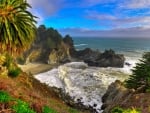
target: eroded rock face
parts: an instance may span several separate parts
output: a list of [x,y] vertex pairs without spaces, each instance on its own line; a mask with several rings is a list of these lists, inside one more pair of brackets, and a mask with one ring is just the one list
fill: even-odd
[[70,62],[70,56],[68,52],[67,54],[67,50],[59,49],[53,49],[49,55],[48,62],[48,64],[54,64],[63,63]]
[[95,51],[89,48],[86,48],[83,50],[76,51],[75,55],[74,56],[79,59],[84,60],[82,61],[89,60],[94,61],[96,58],[97,60],[97,58],[100,54],[100,52],[99,51]]
[[107,50],[103,53],[100,53],[98,50],[96,51],[89,48],[87,48],[83,50],[78,51],[76,50],[75,49],[72,38],[68,35],[66,35],[63,39],[62,37],[57,31],[57,30],[51,28],[47,29],[43,26],[40,26],[38,30],[38,34],[37,38],[32,46],[23,56],[22,60],[24,63],[35,62],[39,62],[51,64],[55,64],[66,63],[72,61],[83,61],[89,65],[89,66],[106,67],[123,67],[125,59],[123,55],[119,54],[114,54],[116,53],[112,50]]
[[110,49],[111,50],[107,50],[103,53],[101,53],[97,51],[93,51],[90,49],[86,49],[82,51],[79,51],[79,54],[78,54],[80,58],[84,60],[84,62],[88,64],[90,66],[105,67],[123,67],[124,65],[124,63],[125,59],[123,55],[119,54],[115,54],[115,52],[114,51]]
[[127,103],[129,98],[133,95],[135,91],[131,89],[128,89],[124,87],[123,83],[118,80],[115,81],[115,82],[109,85],[107,92],[103,95],[102,100],[103,103],[102,108],[104,110],[103,113],[111,113],[112,108],[116,107],[114,106],[119,106],[125,104],[123,103]]

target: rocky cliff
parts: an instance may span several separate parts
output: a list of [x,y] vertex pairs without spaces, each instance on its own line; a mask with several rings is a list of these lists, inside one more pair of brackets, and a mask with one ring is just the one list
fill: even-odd
[[112,50],[107,50],[103,53],[101,53],[97,50],[98,51],[95,51],[89,48],[87,48],[83,50],[78,50],[80,51],[75,50],[74,44],[72,38],[68,35],[67,35],[64,37],[61,36],[58,31],[52,28],[47,28],[43,25],[42,25],[38,27],[37,32],[37,37],[31,48],[27,51],[24,54],[18,61],[21,63],[38,62],[46,63],[51,64],[55,64],[64,63],[72,61],[83,61],[89,65],[89,66],[108,67],[123,67],[125,59],[123,55],[117,54]]
[[147,93],[140,93],[139,88],[138,90],[130,89],[125,88],[123,83],[117,80],[117,81],[113,82],[115,83],[110,84],[107,91],[102,98],[103,103],[102,108],[104,110],[103,113],[111,113],[111,110],[115,107],[119,107],[127,109],[130,108],[130,109],[134,108],[140,110],[141,112],[142,113],[149,113],[150,111],[149,112],[150,99],[150,95],[147,91]]
[[72,38],[68,35],[67,35],[63,38],[59,33],[58,31],[52,28],[47,28],[43,25],[42,25],[37,28],[37,37],[31,48],[27,51],[25,52],[23,56],[18,59],[19,63],[39,62],[45,63],[52,64],[53,64],[69,62],[71,58],[70,51],[71,51],[75,48],[73,48],[73,43]]

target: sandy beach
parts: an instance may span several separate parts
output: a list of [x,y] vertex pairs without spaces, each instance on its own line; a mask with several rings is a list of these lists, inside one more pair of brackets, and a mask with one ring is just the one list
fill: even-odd
[[41,63],[30,63],[23,65],[19,65],[19,66],[24,72],[33,74],[34,75],[40,73],[45,72],[53,68],[54,67],[56,67],[56,65],[52,65]]

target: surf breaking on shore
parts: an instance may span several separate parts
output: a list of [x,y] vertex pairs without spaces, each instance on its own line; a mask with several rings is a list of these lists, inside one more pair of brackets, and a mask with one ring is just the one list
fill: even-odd
[[[73,62],[65,64],[46,72],[35,75],[35,78],[39,80],[41,82],[46,84],[50,87],[54,87],[59,88],[63,91],[63,93],[68,95],[73,99],[75,103],[81,103],[85,106],[88,107],[92,107],[97,113],[101,113],[101,107],[102,103],[101,98],[106,91],[108,86],[113,82],[116,80],[120,80],[122,81],[128,78],[128,75],[131,74],[131,70],[135,65],[136,61],[132,61],[128,59],[129,60],[125,61],[126,64],[125,64],[124,68],[112,68],[110,67],[106,68],[92,67],[86,66],[88,65],[82,62]],[[126,65],[128,63],[130,65]]]

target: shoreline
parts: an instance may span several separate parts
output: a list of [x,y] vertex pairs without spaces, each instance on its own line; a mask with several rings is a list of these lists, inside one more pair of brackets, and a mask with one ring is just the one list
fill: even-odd
[[[56,68],[62,64],[57,64],[51,65],[53,64],[47,64],[39,62],[33,62],[35,63],[30,63],[22,65],[18,64],[18,65],[22,70],[22,71],[27,73],[28,74],[36,75],[42,73],[46,72],[54,68]],[[127,58],[125,62],[126,63],[128,63],[132,66],[128,66],[124,64],[124,67],[121,69],[125,69],[127,71],[128,70],[129,72],[129,69],[133,68],[138,61],[138,60],[129,59]]]
[[35,75],[41,73],[46,72],[58,66],[59,65],[53,65],[47,64],[36,62],[34,63],[30,63],[23,65],[19,65],[18,63],[18,65],[22,70],[22,71],[27,73],[30,74]]

